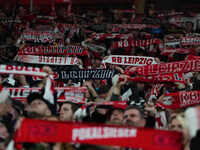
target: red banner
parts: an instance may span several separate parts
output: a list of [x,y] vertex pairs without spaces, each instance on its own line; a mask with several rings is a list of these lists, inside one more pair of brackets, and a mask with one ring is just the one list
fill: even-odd
[[136,128],[115,126],[105,125],[85,124],[81,123],[61,122],[56,122],[40,120],[23,119],[20,127],[15,134],[15,142],[21,143],[24,142],[29,142],[33,143],[42,142],[54,143],[56,142],[83,143],[99,145],[105,145],[126,147],[135,148],[141,148],[147,150],[181,150],[182,146],[182,137],[180,133],[172,131],[164,131],[160,130]]

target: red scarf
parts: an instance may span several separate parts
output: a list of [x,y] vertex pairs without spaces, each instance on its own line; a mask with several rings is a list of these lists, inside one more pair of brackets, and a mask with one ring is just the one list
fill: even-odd
[[126,70],[126,74],[130,75],[135,73],[139,75],[146,76],[158,75],[161,74],[176,73],[183,72],[181,73],[188,72],[196,72],[200,71],[200,60],[196,59],[194,60],[180,61],[176,62],[164,63],[149,65],[145,66],[135,67],[129,68],[129,70]]
[[128,80],[132,82],[142,82],[153,83],[157,83],[172,82],[170,83],[179,82],[185,84],[185,79],[184,81],[183,73],[172,73],[168,74],[162,74],[150,76],[146,76],[134,77],[129,77]]
[[[16,143],[29,142],[33,143],[42,142],[46,142],[50,143],[53,142],[80,143],[100,145],[105,145],[125,147],[136,148],[142,148],[146,150],[181,150],[182,146],[182,137],[180,133],[173,131],[164,131],[160,130],[136,128],[105,125],[86,124],[80,123],[61,122],[27,119],[23,119],[20,127],[15,134],[14,138]],[[147,140],[144,143],[144,136]]]
[[64,47],[51,46],[45,47],[47,46],[27,46],[22,48],[18,53],[18,55],[55,55],[53,56],[58,55],[74,55],[87,56],[88,54],[88,52],[87,51],[82,48],[84,47],[79,46],[72,45]]
[[181,91],[181,92],[165,94],[163,100],[158,102],[157,105],[168,109],[178,109],[187,107],[192,106],[198,104],[200,104],[200,91],[191,91],[187,92],[185,91]]

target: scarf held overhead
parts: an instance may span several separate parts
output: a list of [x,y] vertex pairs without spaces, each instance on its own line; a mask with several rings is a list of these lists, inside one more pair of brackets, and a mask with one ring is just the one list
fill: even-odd
[[42,69],[43,68],[39,68],[27,66],[22,66],[6,65],[0,65],[0,74],[16,74],[27,75],[36,76],[43,77],[47,76],[47,73],[43,72]]
[[26,63],[39,64],[57,65],[76,65],[80,64],[78,62],[78,58],[74,57],[61,57],[45,56],[29,55],[19,55],[17,59],[18,61]]
[[58,55],[74,55],[87,56],[87,51],[82,48],[84,47],[79,46],[72,45],[64,47],[50,46],[27,46],[19,50],[18,55],[55,55],[53,56]]
[[[79,123],[61,122],[57,122],[27,119],[23,119],[20,127],[15,134],[14,138],[16,143],[28,142],[30,143],[45,142],[52,143],[59,142],[80,143],[100,145],[105,145],[126,147],[137,148],[142,148],[146,150],[161,150],[159,149],[166,150],[181,150],[182,145],[181,144],[181,134],[177,132],[173,131],[164,131],[160,130],[135,128],[124,127],[104,125],[87,124]],[[147,140],[143,143],[144,135]]]
[[188,107],[195,105],[200,104],[200,91],[191,91],[187,92],[185,91],[181,91],[181,92],[165,94],[163,100],[158,102],[157,105],[165,108],[172,109],[178,109]]
[[114,70],[104,69],[91,69],[87,70],[73,70],[61,71],[57,71],[57,72],[59,75],[59,79],[63,80],[74,79],[98,79],[96,80],[101,79],[99,80],[104,79],[111,79],[114,75]]
[[[58,97],[57,101],[60,102],[64,102],[73,97],[76,98],[78,98],[82,100],[80,101],[84,101],[84,95],[87,91],[86,87],[62,87],[58,88],[55,88],[55,90],[57,93],[57,97]],[[22,101],[26,101],[27,96],[31,93],[34,92],[41,92],[41,88],[5,88],[5,90],[7,90],[9,94],[12,99]],[[63,96],[63,97],[61,96],[62,94]]]
[[125,65],[140,66],[155,64],[157,64],[156,60],[154,60],[156,59],[152,57],[136,56],[129,56],[115,55],[111,55],[107,57],[103,60],[102,64],[107,63],[119,65]]
[[194,60],[180,61],[176,62],[164,63],[149,65],[145,66],[133,67],[128,69],[130,70],[126,70],[126,74],[130,75],[135,73],[139,75],[146,76],[156,75],[161,74],[176,73],[183,72],[181,73],[188,72],[196,72],[200,71],[200,60],[196,59]]

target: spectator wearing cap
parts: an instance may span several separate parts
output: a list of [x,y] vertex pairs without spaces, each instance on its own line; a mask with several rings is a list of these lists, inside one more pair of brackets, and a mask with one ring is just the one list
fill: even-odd
[[47,119],[49,117],[55,116],[56,114],[56,109],[55,105],[50,103],[48,100],[44,99],[41,93],[34,92],[32,93],[27,97],[28,103],[28,110],[27,108],[28,114],[27,112],[29,118],[30,117],[34,117],[34,113],[35,114],[37,118],[38,117],[42,119]]

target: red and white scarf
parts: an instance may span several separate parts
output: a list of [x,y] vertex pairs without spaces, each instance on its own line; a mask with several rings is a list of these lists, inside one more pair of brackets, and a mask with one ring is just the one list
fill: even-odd
[[155,25],[141,24],[108,24],[108,26],[110,29],[111,27],[113,31],[115,28],[121,29],[122,27],[122,29],[137,30],[141,30],[147,28],[158,28],[161,26],[159,25]]
[[74,57],[61,57],[45,56],[29,55],[19,55],[17,59],[17,61],[23,62],[25,63],[40,64],[56,65],[78,65],[79,63],[79,62],[78,58]]
[[195,105],[200,104],[200,91],[188,91],[190,92],[185,91],[181,91],[181,92],[165,94],[163,99],[162,100],[162,101],[157,102],[157,105],[168,109],[178,109],[188,107]]
[[104,41],[106,39],[126,39],[131,36],[127,34],[112,33],[98,33],[100,34],[96,34],[92,35],[91,39],[95,40]]
[[102,62],[103,64],[106,63],[119,65],[123,65],[138,66],[142,66],[146,65],[157,64],[156,60],[154,60],[156,59],[152,57],[138,56],[131,56],[115,55],[109,55],[111,56],[107,56]]
[[0,65],[0,74],[19,74],[23,75],[38,76],[43,77],[47,76],[47,73],[43,72],[42,69],[42,68],[33,67],[27,66],[22,66],[6,65]]
[[[53,89],[57,92],[57,98],[58,96],[57,102],[61,102],[70,101],[70,99],[77,98],[79,98],[79,100],[84,102],[86,99],[85,100],[84,96],[87,91],[86,87],[57,87]],[[8,91],[8,94],[12,99],[22,101],[26,101],[27,96],[31,93],[34,92],[41,92],[41,88],[3,88]]]
[[23,40],[26,41],[30,41],[34,42],[38,43],[37,42],[41,43],[54,42],[56,35],[54,32],[47,32],[31,31],[26,31],[28,32],[24,32],[23,35]]
[[176,73],[183,72],[181,73],[188,72],[196,72],[200,71],[200,60],[196,59],[195,60],[179,61],[178,62],[164,63],[149,65],[145,66],[135,67],[129,68],[129,70],[126,70],[126,74],[131,75],[136,73],[137,75],[148,76],[156,75],[161,74]]
[[[166,150],[181,150],[182,146],[182,137],[180,133],[173,131],[168,131],[151,129],[135,128],[128,127],[122,126],[124,127],[110,125],[90,124],[63,122],[50,121],[27,119],[23,119],[19,128],[14,135],[14,139],[16,143],[21,143],[26,142],[30,143],[45,142],[49,143],[53,142],[55,143],[59,142],[70,143],[74,143],[102,145],[118,146],[123,147],[137,148],[141,148],[147,150],[161,150],[159,149]],[[144,136],[146,140],[145,142],[143,142]]]
[[181,44],[184,46],[196,45],[200,45],[200,37],[182,37],[181,40]]
[[155,44],[159,44],[160,42],[160,40],[158,39],[149,39],[145,40],[125,40],[121,41],[113,42],[111,46],[112,49],[116,48],[120,48],[135,47],[144,47],[149,46]]
[[161,55],[167,56],[171,55],[175,53],[182,54],[187,54],[194,53],[194,49],[189,48],[191,49],[183,48],[165,48],[161,51]]
[[158,14],[158,18],[166,17],[179,15],[183,15],[185,13],[181,12],[168,12],[166,13],[160,13]]
[[81,46],[70,45],[70,46],[63,47],[51,46],[27,46],[22,48],[18,53],[18,55],[55,55],[53,56],[58,55],[74,55],[87,56],[88,54],[88,52]]
[[140,82],[155,83],[164,83],[167,82],[165,83],[169,82],[172,83],[177,82],[185,84],[187,82],[184,80],[184,76],[183,73],[172,73],[168,74],[163,74],[148,76],[131,77],[128,77],[128,81],[135,82]]

